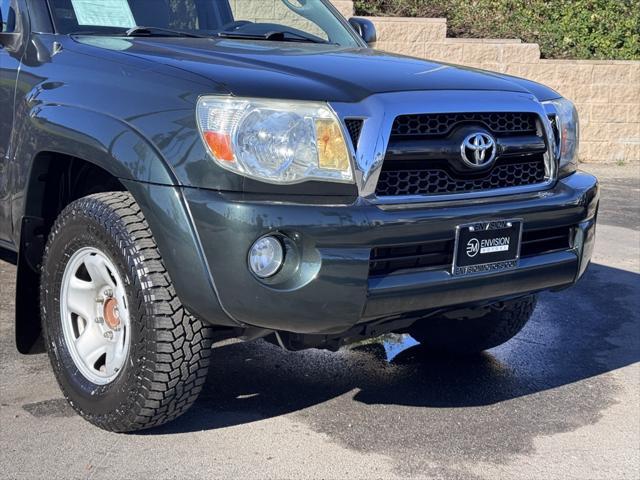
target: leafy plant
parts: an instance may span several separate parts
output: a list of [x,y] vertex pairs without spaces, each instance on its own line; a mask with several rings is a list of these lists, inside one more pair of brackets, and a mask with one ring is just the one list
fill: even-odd
[[433,17],[444,17],[448,19],[449,36],[473,38],[519,38],[526,42],[539,43],[544,58],[606,59],[640,60],[640,0],[355,0],[357,14],[364,15]]

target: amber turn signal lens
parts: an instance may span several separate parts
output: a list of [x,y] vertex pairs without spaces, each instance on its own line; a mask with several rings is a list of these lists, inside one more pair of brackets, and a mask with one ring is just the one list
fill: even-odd
[[227,134],[215,132],[204,132],[204,137],[208,146],[217,159],[230,162],[234,162],[235,160],[231,139],[229,135]]
[[316,126],[317,145],[319,158],[319,167],[325,169],[344,171],[349,170],[350,167],[349,156],[344,138],[341,130],[339,126],[334,120],[326,119],[316,119]]

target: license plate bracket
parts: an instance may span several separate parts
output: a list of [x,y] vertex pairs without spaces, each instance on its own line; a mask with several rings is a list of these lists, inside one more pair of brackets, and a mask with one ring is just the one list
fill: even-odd
[[512,269],[518,267],[522,239],[523,219],[513,219],[511,220],[500,220],[482,221],[461,225],[456,228],[456,236],[452,274],[457,276]]

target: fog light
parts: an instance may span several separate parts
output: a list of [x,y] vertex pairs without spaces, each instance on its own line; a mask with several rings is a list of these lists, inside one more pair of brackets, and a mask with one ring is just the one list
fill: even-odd
[[259,239],[254,243],[249,252],[248,263],[251,271],[260,278],[268,278],[274,276],[282,267],[284,259],[284,253],[282,244],[275,236],[266,236]]

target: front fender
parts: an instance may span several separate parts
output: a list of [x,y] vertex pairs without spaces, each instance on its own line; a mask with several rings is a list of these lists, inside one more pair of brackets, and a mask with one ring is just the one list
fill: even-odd
[[176,185],[177,181],[174,173],[159,151],[139,132],[132,125],[113,117],[77,106],[61,105],[40,105],[33,108],[25,118],[30,119],[18,133],[19,140],[16,151],[16,158],[35,158],[38,153],[45,151],[60,153],[83,159],[95,164],[119,179],[145,182],[166,185]]
[[[33,176],[34,160],[41,152],[53,152],[79,158],[94,164],[120,180],[128,180],[165,185],[177,185],[177,180],[172,170],[158,150],[140,133],[133,127],[125,122],[107,115],[77,106],[49,104],[39,104],[16,115],[20,120],[15,129],[16,140],[14,178],[15,192],[28,192],[29,182]],[[12,204],[13,232],[20,232],[20,223],[26,211],[27,195],[17,195]]]
[[134,197],[142,210],[160,251],[176,292],[182,303],[191,313],[213,325],[229,327],[242,327],[224,307],[220,301],[218,289],[205,256],[201,241],[192,219],[191,213],[180,188],[133,181],[123,181],[124,186]]
[[[184,305],[195,315],[221,326],[239,326],[221,309],[213,282],[206,265],[201,259],[201,247],[190,223],[190,217],[178,189],[178,181],[171,167],[153,143],[132,125],[111,116],[80,107],[67,105],[42,104],[34,106],[26,115],[20,115],[23,124],[17,131],[15,158],[20,160],[17,164],[30,166],[16,171],[17,190],[26,192],[31,178],[37,171],[32,172],[35,164],[34,160],[41,152],[53,152],[75,157],[94,164],[119,179],[140,205],[144,213],[174,284],[176,292]],[[13,218],[21,222],[26,211],[27,194],[15,197]],[[14,231],[21,232],[21,225],[17,224]],[[22,351],[31,347],[30,343]]]

